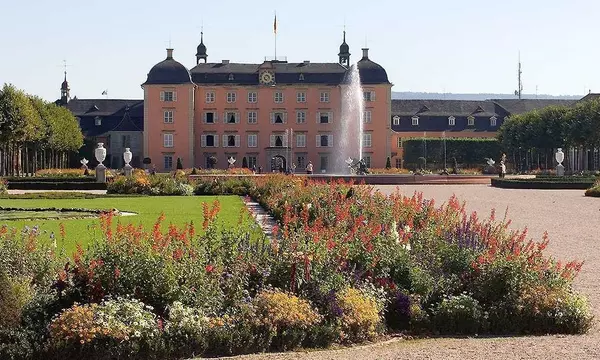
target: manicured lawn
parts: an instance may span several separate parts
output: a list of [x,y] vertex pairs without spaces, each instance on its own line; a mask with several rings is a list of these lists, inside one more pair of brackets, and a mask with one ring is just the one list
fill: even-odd
[[[150,231],[160,214],[164,213],[166,218],[163,224],[163,230],[171,223],[181,227],[193,220],[197,232],[202,231],[203,214],[202,202],[208,202],[210,206],[217,198],[222,206],[217,221],[225,226],[236,226],[238,222],[240,211],[244,205],[238,196],[204,196],[176,197],[170,196],[168,197],[119,197],[87,199],[0,199],[0,206],[7,207],[32,208],[45,207],[99,209],[110,209],[115,208],[121,211],[126,211],[138,213],[134,216],[123,216],[115,218],[114,223],[119,221],[123,224],[143,224],[146,230]],[[0,225],[6,224],[10,227],[21,229],[25,226],[39,226],[42,233],[42,239],[48,239],[51,233],[56,234],[57,244],[59,248],[63,247],[70,255],[78,242],[84,245],[90,242],[95,236],[99,236],[99,220],[87,218],[88,219],[34,220],[0,221]],[[62,241],[59,234],[59,223],[65,224],[66,240]]]

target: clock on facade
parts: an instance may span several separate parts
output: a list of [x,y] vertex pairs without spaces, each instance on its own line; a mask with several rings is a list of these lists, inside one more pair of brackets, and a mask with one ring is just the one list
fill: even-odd
[[274,81],[274,76],[273,72],[269,71],[263,71],[260,76],[260,80],[261,84],[272,84]]

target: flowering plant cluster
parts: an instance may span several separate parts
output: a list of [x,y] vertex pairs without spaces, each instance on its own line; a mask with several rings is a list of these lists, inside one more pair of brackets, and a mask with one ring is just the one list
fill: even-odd
[[194,187],[190,184],[185,176],[171,176],[163,174],[159,175],[149,175],[142,171],[136,171],[133,176],[128,177],[124,176],[118,176],[107,183],[107,192],[117,194],[137,194],[161,196],[179,195],[180,196],[189,196],[193,195]]
[[6,194],[8,191],[8,185],[6,180],[1,178],[0,179],[0,194]]

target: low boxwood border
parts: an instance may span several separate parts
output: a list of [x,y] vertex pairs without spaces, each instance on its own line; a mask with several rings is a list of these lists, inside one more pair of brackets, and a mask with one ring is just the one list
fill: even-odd
[[4,178],[7,182],[12,183],[26,183],[30,182],[41,183],[48,183],[52,182],[57,183],[65,182],[72,183],[76,182],[79,183],[96,182],[96,177],[86,177],[8,177]]
[[6,187],[10,190],[106,190],[106,183],[88,182],[74,182],[70,181],[52,182],[42,182],[34,181],[24,182],[26,181],[13,182],[9,181]]
[[509,179],[491,178],[491,186],[499,188],[514,189],[553,189],[557,190],[562,189],[569,189],[586,190],[594,185],[594,181],[591,179],[563,180],[534,179]]

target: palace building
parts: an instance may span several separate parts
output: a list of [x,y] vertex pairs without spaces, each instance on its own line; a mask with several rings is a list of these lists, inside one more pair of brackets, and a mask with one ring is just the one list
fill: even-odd
[[[202,34],[200,44],[197,48],[196,63],[190,70],[173,58],[173,49],[167,49],[166,59],[155,65],[149,72],[146,80],[142,85],[144,92],[144,125],[143,154],[150,159],[159,171],[168,171],[174,168],[179,157],[185,167],[211,167],[211,158],[217,158],[216,168],[226,168],[230,157],[236,158],[236,166],[261,167],[266,171],[290,168],[293,164],[301,171],[311,160],[316,172],[327,172],[333,169],[332,159],[340,140],[337,130],[341,120],[342,98],[351,68],[350,48],[346,42],[345,37],[339,49],[337,63],[315,63],[308,61],[292,63],[280,58],[266,60],[261,64],[236,63],[225,60],[218,62],[208,62],[208,55]],[[383,168],[391,152],[391,85],[384,68],[369,58],[369,51],[365,48],[357,64],[360,75],[365,103],[364,114],[363,157],[370,167]]]

